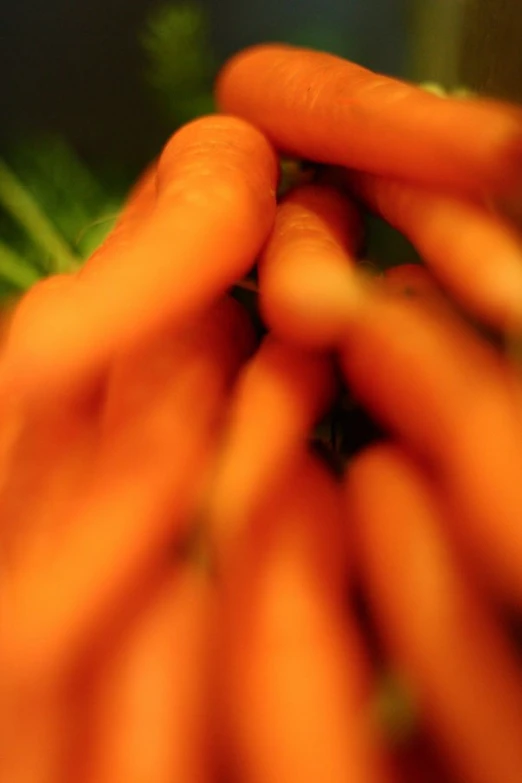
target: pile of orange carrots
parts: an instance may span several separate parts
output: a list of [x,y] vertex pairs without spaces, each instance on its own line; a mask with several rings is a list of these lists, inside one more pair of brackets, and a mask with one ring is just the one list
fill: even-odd
[[[491,101],[442,98],[326,54],[280,45],[263,45],[241,52],[226,64],[216,83],[218,112],[179,129],[137,184],[113,232],[80,272],[46,279],[26,294],[4,322],[0,369],[0,780],[18,783],[516,783],[522,779],[522,670],[515,630],[522,605],[522,389],[516,352],[522,320],[522,245],[516,220],[522,195],[522,110]],[[318,425],[347,390],[386,435],[358,452],[337,471],[310,446]],[[371,279],[361,271],[364,213],[376,213],[405,235],[422,255],[423,266],[402,265]],[[282,156],[307,161],[311,175],[278,194]],[[263,336],[234,294],[237,284],[254,277]],[[397,691],[389,717],[382,700],[389,678]]]

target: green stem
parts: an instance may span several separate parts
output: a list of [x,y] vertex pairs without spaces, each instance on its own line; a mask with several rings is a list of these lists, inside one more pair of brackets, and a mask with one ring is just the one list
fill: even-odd
[[461,85],[460,58],[462,43],[464,4],[451,0],[415,0],[413,7],[414,38],[411,67],[409,76],[415,81],[433,81],[450,90]]
[[35,243],[41,247],[50,256],[48,272],[53,273],[61,273],[70,271],[77,268],[80,264],[80,260],[71,250],[41,209],[33,197],[7,165],[0,158],[0,204],[25,230]]
[[0,277],[16,287],[25,291],[38,281],[39,277],[37,271],[27,264],[25,260],[6,245],[0,241]]

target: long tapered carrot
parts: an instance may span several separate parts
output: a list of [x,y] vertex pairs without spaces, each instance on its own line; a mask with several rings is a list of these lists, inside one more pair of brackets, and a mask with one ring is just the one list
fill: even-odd
[[265,496],[263,506],[245,520],[244,533],[222,571],[222,608],[225,660],[220,666],[232,755],[237,761],[238,778],[246,783],[329,782],[375,783],[389,779],[384,769],[377,729],[372,724],[370,707],[372,679],[354,621],[347,614],[342,588],[345,570],[339,486],[319,464],[303,455],[282,475],[278,487]]
[[279,44],[267,44],[253,47],[237,54],[226,64],[217,81],[216,92],[218,104],[222,110],[241,116],[255,124],[283,151],[307,159],[430,184],[468,190],[520,191],[522,176],[522,121],[520,113],[510,108],[486,102],[442,99],[411,85],[372,72],[333,55]]
[[209,755],[208,729],[209,709],[208,685],[211,624],[210,584],[205,573],[190,563],[173,564],[138,616],[132,620],[115,649],[107,654],[96,673],[96,682],[89,699],[95,702],[92,717],[95,727],[88,780],[94,783],[111,783],[115,781],[161,783],[208,783],[211,779],[212,761]]
[[336,385],[333,364],[327,356],[305,352],[270,335],[240,374],[228,411],[225,434],[209,490],[209,505],[207,510],[210,525],[217,530],[218,540],[231,541],[240,531],[244,514],[261,501],[306,441],[312,427],[327,409],[334,396]]
[[40,395],[55,388],[69,387],[103,368],[118,346],[126,346],[169,323],[174,327],[200,312],[250,269],[271,227],[275,212],[275,191],[278,172],[275,154],[261,133],[242,120],[222,115],[198,119],[178,131],[167,145],[158,162],[156,177],[157,196],[155,206],[132,232],[132,238],[113,243],[110,239],[96,252],[77,276],[56,278],[35,287],[21,303],[13,319],[4,362],[12,385],[40,385]]
[[518,780],[522,766],[522,684],[517,660],[485,600],[454,555],[446,535],[436,494],[415,463],[396,447],[379,445],[355,460],[348,472],[347,503],[356,529],[362,568],[373,609],[394,658],[415,692],[420,709],[432,732],[459,773],[459,778],[470,783],[493,783]]
[[433,192],[427,189],[382,177],[365,174],[349,174],[347,178],[353,190],[368,206],[405,235],[414,245],[427,265],[452,295],[472,313],[495,327],[507,328],[522,319],[522,243],[517,233],[505,220],[479,203],[450,195]]
[[522,505],[522,411],[519,388],[513,375],[495,351],[457,319],[439,310],[435,312],[418,302],[376,298],[353,324],[347,335],[342,357],[343,372],[354,394],[384,426],[388,427],[433,465],[443,486],[446,498],[456,511],[451,527],[456,539],[476,560],[484,575],[501,594],[518,605],[522,605],[522,529],[519,522]]
[[349,324],[359,295],[354,273],[354,255],[360,242],[362,230],[359,217],[353,204],[336,189],[321,185],[306,185],[295,189],[288,194],[278,208],[274,228],[258,263],[260,306],[265,321],[274,332],[284,338],[311,348],[333,348]]
[[229,388],[248,347],[244,339],[234,346],[238,326],[245,330],[245,315],[232,299],[215,306],[180,342],[165,335],[155,344],[148,344],[122,358],[125,366],[117,369],[109,395],[94,472],[82,491],[69,499],[60,518],[53,519],[42,498],[42,507],[53,524],[26,541],[17,561],[13,562],[1,598],[5,618],[0,635],[0,647],[12,677],[40,676],[61,678],[71,660],[83,652],[95,633],[102,633],[115,615],[128,605],[141,582],[146,582],[157,561],[164,559],[165,547],[178,545],[191,526],[219,432]]

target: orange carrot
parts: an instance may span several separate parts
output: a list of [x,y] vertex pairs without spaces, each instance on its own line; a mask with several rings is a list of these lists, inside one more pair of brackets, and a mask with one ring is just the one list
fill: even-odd
[[422,297],[423,301],[434,299],[437,300],[444,295],[437,281],[429,270],[419,264],[408,263],[397,265],[386,270],[384,274],[384,279],[387,290],[405,296]]
[[243,516],[260,502],[305,443],[311,429],[332,401],[335,390],[335,377],[331,361],[322,355],[308,354],[269,335],[241,373],[228,410],[225,435],[210,487],[208,513],[210,525],[217,530],[216,534],[219,541],[230,541],[240,532]]
[[518,780],[522,766],[522,687],[518,663],[484,598],[453,554],[444,533],[444,524],[436,494],[415,463],[399,449],[391,446],[380,446],[370,450],[355,460],[348,472],[347,505],[356,528],[361,564],[372,607],[394,660],[413,691],[421,712],[434,736],[462,779],[470,783],[494,783]]
[[21,387],[38,388],[39,395],[78,385],[104,368],[117,348],[123,349],[170,324],[173,329],[204,310],[250,269],[274,221],[277,166],[275,155],[262,134],[243,121],[222,115],[198,119],[178,131],[167,145],[158,162],[156,178],[157,194],[155,206],[132,232],[132,238],[113,243],[110,239],[96,252],[77,276],[53,279],[35,287],[21,303],[13,319],[3,371],[15,393]]
[[491,347],[449,313],[435,312],[415,301],[390,300],[376,295],[348,332],[342,356],[343,372],[352,391],[382,425],[389,428],[433,465],[444,488],[445,496],[456,512],[451,531],[475,558],[483,573],[503,596],[522,606],[522,528],[519,520],[522,507],[522,409],[519,389],[509,369]]
[[249,120],[262,130],[279,149],[289,154],[311,160],[429,184],[474,191],[519,192],[522,180],[522,121],[520,113],[512,108],[483,101],[442,99],[414,86],[372,72],[332,55],[279,44],[270,44],[252,47],[234,56],[225,66],[217,82],[216,91],[219,108]]
[[491,325],[504,328],[519,322],[522,316],[522,244],[516,231],[502,218],[478,203],[451,195],[432,192],[420,187],[376,176],[349,174],[347,178],[354,191],[368,206],[405,235],[416,248],[427,265],[458,302]]
[[96,684],[89,697],[95,701],[93,717],[95,733],[88,780],[94,783],[112,783],[119,780],[128,783],[204,783],[211,779],[211,761],[207,739],[209,654],[210,614],[210,588],[205,574],[189,562],[178,567],[173,564],[159,587],[122,635],[117,647],[106,655],[96,675]]
[[[140,177],[131,190],[119,217],[113,229],[104,244],[104,253],[110,245],[111,250],[127,244],[156,204],[156,173],[157,165],[154,161]],[[56,275],[42,283],[38,284],[31,294],[31,298],[34,302],[35,292],[39,300],[42,297],[68,295],[71,279],[66,275]],[[14,312],[18,316],[18,312],[11,306],[3,315],[0,325],[0,344],[3,351],[3,339],[8,336]],[[7,406],[12,401],[8,399],[19,395],[8,394]],[[56,422],[48,421],[48,426],[56,426]],[[41,395],[41,388],[37,388],[37,395]],[[7,379],[4,372],[4,386]],[[7,401],[4,399],[4,407]],[[47,307],[45,301],[43,306]]]
[[399,265],[386,269],[381,280],[383,284],[383,289],[391,294],[405,298],[412,298],[421,303],[423,309],[430,310],[434,318],[440,316],[443,320],[447,318],[453,319],[457,318],[461,323],[473,324],[464,312],[459,308],[454,300],[450,299],[430,269],[422,265],[413,263]]
[[2,592],[4,615],[0,644],[12,680],[25,676],[62,679],[68,673],[68,665],[84,652],[94,636],[103,634],[113,620],[133,600],[170,547],[176,547],[191,528],[221,426],[225,402],[234,376],[247,351],[245,339],[234,345],[235,334],[246,331],[246,316],[232,299],[220,303],[181,338],[173,339],[168,334],[121,357],[111,382],[105,414],[99,428],[99,444],[95,454],[95,463],[85,483],[59,506],[56,520],[41,498],[42,529],[23,543]]
[[279,336],[310,348],[333,348],[351,321],[353,308],[358,298],[358,288],[354,276],[354,255],[360,242],[362,230],[359,217],[353,205],[338,191],[330,187],[319,185],[305,185],[290,192],[279,206],[273,231],[258,264],[261,311],[268,326]]
[[345,547],[342,542],[342,499],[334,479],[310,457],[301,455],[281,477],[278,486],[265,496],[263,506],[245,520],[244,535],[235,545],[233,555],[222,572],[223,628],[225,657],[221,668],[232,755],[237,761],[238,778],[246,783],[313,783],[317,781],[375,783],[389,780],[384,768],[377,729],[372,725],[370,705],[373,683],[363,647],[352,617],[347,616],[343,587]]

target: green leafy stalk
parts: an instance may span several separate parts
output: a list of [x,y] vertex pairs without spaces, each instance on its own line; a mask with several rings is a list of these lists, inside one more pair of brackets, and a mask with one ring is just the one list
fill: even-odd
[[171,119],[180,124],[214,110],[212,87],[217,68],[210,41],[208,14],[204,6],[196,0],[184,0],[180,2],[164,2],[158,5],[149,16],[142,38],[142,44],[147,60],[146,79],[161,100]]
[[61,273],[70,271],[80,266],[80,259],[74,254],[47,217],[31,194],[4,161],[0,160],[0,205],[23,227],[34,243],[42,248],[49,256],[49,273]]
[[8,283],[21,290],[26,290],[39,280],[39,276],[38,272],[13,250],[0,240],[0,278],[2,278]]

